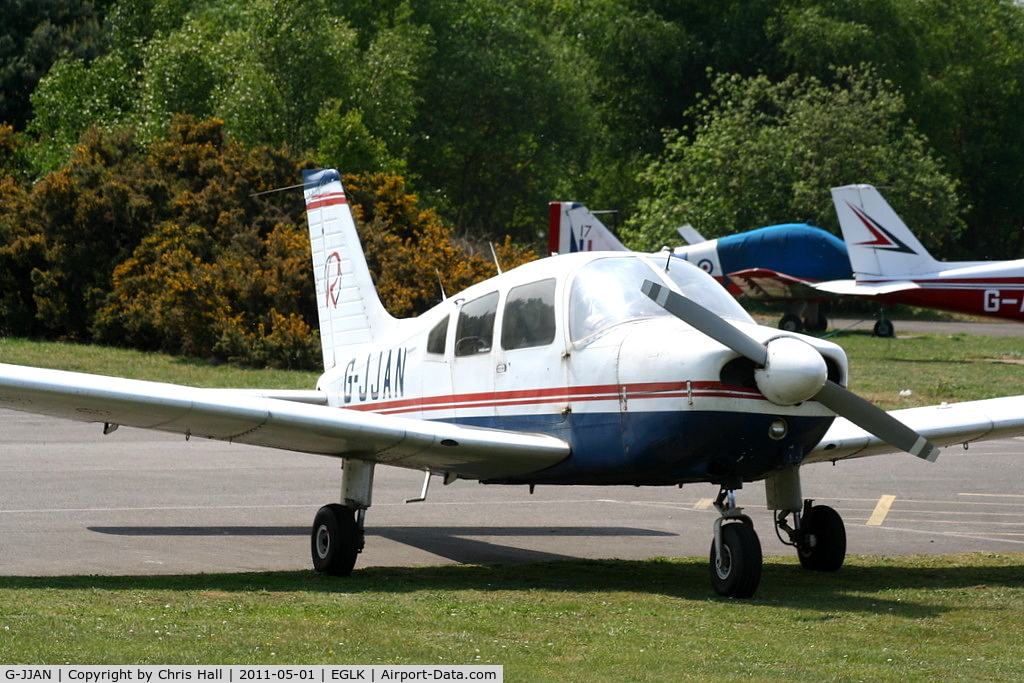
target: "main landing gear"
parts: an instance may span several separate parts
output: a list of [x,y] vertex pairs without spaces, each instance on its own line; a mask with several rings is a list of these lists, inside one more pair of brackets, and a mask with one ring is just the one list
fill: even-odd
[[[822,505],[814,506],[812,500],[806,500],[800,513],[784,510],[776,511],[776,532],[782,542],[796,548],[801,565],[808,570],[833,572],[839,570],[844,562],[846,551],[846,540],[845,527],[839,514],[831,507]],[[786,520],[791,514],[793,518],[793,525],[788,524]],[[784,532],[789,540],[782,537]]]
[[346,458],[343,462],[342,504],[332,504],[322,507],[315,516],[311,534],[311,557],[316,571],[336,576],[349,576],[353,570],[358,555],[362,552],[364,545],[364,521],[366,509],[370,506],[373,481],[374,464]]
[[796,301],[789,306],[787,311],[780,319],[778,326],[780,330],[799,333],[804,332],[816,334],[827,332],[829,322],[825,304],[814,302]]
[[895,328],[892,322],[887,317],[885,307],[883,304],[879,309],[879,320],[874,324],[872,337],[889,338],[895,337]]
[[[795,548],[802,567],[814,571],[833,572],[839,570],[844,562],[846,551],[845,527],[839,514],[831,507],[813,504],[813,500],[802,500],[797,467],[780,471],[765,481],[768,507],[776,511],[776,533],[782,542]],[[761,546],[750,519],[736,504],[734,490],[723,487],[714,504],[722,516],[714,524],[714,538],[710,554],[710,573],[712,585],[717,594],[727,597],[748,598],[755,594],[761,579],[763,559]]]

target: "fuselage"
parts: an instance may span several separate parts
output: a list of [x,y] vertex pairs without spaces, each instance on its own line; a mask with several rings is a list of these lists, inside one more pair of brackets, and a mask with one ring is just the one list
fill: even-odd
[[859,275],[857,279],[858,284],[885,286],[891,283],[913,283],[911,287],[880,295],[881,299],[889,303],[896,303],[1015,320],[1024,321],[1024,259],[1011,261],[991,262],[960,262],[936,263],[943,267],[932,272],[918,273],[904,277],[889,275],[883,277]]
[[[815,402],[783,407],[767,401],[753,385],[753,368],[738,355],[665,312],[639,291],[644,279],[661,281],[721,314],[759,340],[779,336],[778,330],[757,326],[736,302],[708,276],[688,263],[673,259],[666,274],[664,262],[635,254],[587,252],[535,261],[468,289],[417,318],[403,321],[391,335],[353,349],[319,383],[336,407],[509,430],[550,433],[570,443],[572,456],[555,466],[499,483],[606,484],[673,484],[696,481],[757,480],[786,463],[795,463],[820,440],[834,415]],[[833,378],[845,384],[847,368],[844,352],[831,343],[803,337],[825,357]],[[785,434],[779,435],[778,420],[785,421]]]
[[852,273],[845,243],[827,231],[807,224],[782,224],[760,228],[691,245],[676,248],[673,252],[677,257],[684,258],[711,275],[737,297],[743,291],[729,279],[728,274],[756,268],[773,271],[811,283],[850,278]]

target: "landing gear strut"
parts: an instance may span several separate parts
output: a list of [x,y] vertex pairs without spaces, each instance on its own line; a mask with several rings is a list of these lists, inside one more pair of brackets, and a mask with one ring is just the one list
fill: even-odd
[[744,598],[752,597],[756,591],[761,579],[763,562],[761,546],[751,521],[735,503],[735,490],[723,488],[714,504],[722,516],[714,523],[714,538],[710,552],[710,576],[712,585],[717,594],[727,597]]
[[799,466],[793,466],[781,469],[765,480],[768,508],[776,511],[775,518],[776,533],[782,542],[795,548],[802,566],[813,571],[837,571],[844,562],[846,550],[846,537],[844,524],[840,516],[833,508],[822,505],[814,505],[812,500],[803,500],[800,483]]

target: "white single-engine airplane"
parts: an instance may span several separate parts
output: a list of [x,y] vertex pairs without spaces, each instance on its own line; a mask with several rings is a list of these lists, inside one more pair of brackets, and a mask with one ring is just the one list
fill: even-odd
[[306,171],[304,180],[326,370],[314,391],[253,393],[190,387],[0,364],[0,407],[102,424],[105,433],[124,425],[342,458],[341,502],[320,508],[311,527],[311,555],[317,571],[347,576],[364,544],[364,514],[370,506],[376,464],[414,468],[452,480],[475,479],[487,484],[550,485],[676,485],[704,481],[720,486],[710,556],[713,589],[725,596],[748,597],[755,593],[762,571],[761,546],[750,520],[736,504],[735,492],[747,482],[765,480],[768,507],[775,510],[779,536],[795,547],[805,568],[834,572],[844,562],[845,526],[835,510],[803,500],[799,478],[802,465],[902,450],[932,461],[938,446],[1024,433],[1024,396],[907,410],[889,414],[847,391],[847,358],[835,344],[757,325],[709,275],[685,261],[618,252],[575,253],[538,260],[471,287],[415,319],[395,320],[380,305],[337,171]]
[[[871,298],[884,304],[894,303],[1001,318],[1024,322],[1024,260],[965,262],[940,262],[933,258],[879,192],[872,185],[851,185],[833,188],[831,192],[853,269],[854,279],[820,283],[819,289],[843,295]],[[884,317],[874,326],[877,336],[893,336],[894,328]]]

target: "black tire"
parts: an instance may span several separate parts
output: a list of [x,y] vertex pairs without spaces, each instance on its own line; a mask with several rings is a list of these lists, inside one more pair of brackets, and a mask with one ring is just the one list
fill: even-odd
[[893,324],[887,320],[880,320],[875,323],[873,330],[873,336],[884,338],[890,338],[895,337],[895,329]]
[[808,542],[798,546],[798,556],[801,564],[804,568],[815,571],[834,572],[840,569],[844,562],[846,551],[846,541],[845,526],[840,515],[829,506],[820,505],[810,507],[801,522],[802,531],[807,535],[812,535],[816,539],[813,548]]
[[787,314],[782,316],[778,325],[779,330],[800,333],[803,329],[803,321],[800,316],[793,314]]
[[356,522],[354,510],[339,504],[333,504],[322,507],[316,514],[311,533],[311,552],[314,570],[334,576],[349,576],[353,570],[357,555],[361,552],[363,544],[363,533]]
[[721,525],[722,565],[718,567],[716,549],[713,541],[710,552],[710,575],[713,588],[718,595],[735,598],[750,598],[755,594],[761,579],[763,562],[761,545],[752,525],[743,523],[729,523]]

